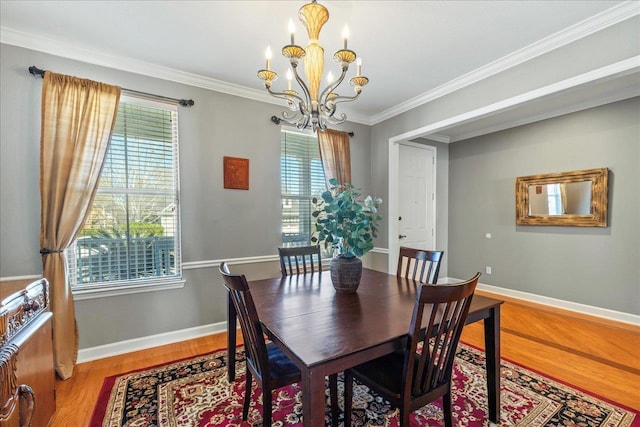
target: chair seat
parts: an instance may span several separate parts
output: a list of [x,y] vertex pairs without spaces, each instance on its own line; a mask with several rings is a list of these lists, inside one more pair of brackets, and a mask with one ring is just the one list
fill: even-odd
[[[301,374],[299,369],[295,365],[275,344],[270,342],[271,343],[267,343],[267,350],[269,363],[269,367],[272,381],[285,381],[288,385],[292,382],[298,382]],[[298,381],[294,380],[298,377]]]
[[401,394],[402,386],[402,375],[405,355],[404,351],[397,351],[357,366],[350,369],[353,375],[365,383],[371,382],[377,384],[378,387],[382,387],[386,392],[386,394],[392,395],[399,399]]

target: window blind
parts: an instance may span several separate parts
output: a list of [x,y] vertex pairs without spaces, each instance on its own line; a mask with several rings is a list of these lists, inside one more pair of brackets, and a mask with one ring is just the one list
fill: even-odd
[[69,261],[71,269],[72,286],[77,288],[100,287],[154,280],[181,278],[179,208],[177,108],[173,105],[128,97],[126,101],[120,102],[114,127],[91,212],[73,248]]
[[302,246],[311,244],[312,224],[311,216],[312,210],[311,198],[318,196],[326,189],[325,177],[316,136],[283,130],[281,134],[281,183],[282,205],[282,240],[283,246]]

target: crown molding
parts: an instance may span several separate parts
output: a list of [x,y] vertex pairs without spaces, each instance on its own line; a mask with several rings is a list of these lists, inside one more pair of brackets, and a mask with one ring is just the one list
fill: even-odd
[[376,124],[468,86],[561,47],[579,40],[585,37],[640,14],[640,1],[627,1],[547,37],[455,79],[382,112],[371,116],[372,125]]
[[[369,125],[373,125],[451,93],[541,55],[640,14],[640,2],[631,0],[619,4],[599,14],[499,59],[438,87],[415,97],[371,117],[347,111],[348,121]],[[202,76],[126,57],[106,54],[72,44],[19,31],[6,27],[0,27],[0,43],[12,45],[87,63],[162,79],[266,103],[282,106],[281,102],[261,90],[249,88]]]
[[[444,133],[447,129],[496,115],[524,105],[530,102],[583,86],[620,77],[627,75],[640,73],[640,55],[639,55],[555,83],[503,100],[427,125],[393,137],[393,141],[423,137],[427,138],[436,133]],[[584,105],[580,104],[573,106],[574,111],[632,97],[635,93],[623,92],[615,92],[606,96],[588,101]],[[501,129],[497,128],[477,132],[472,136],[477,136],[489,132],[496,131],[552,117],[558,114],[565,114],[570,112],[571,106],[561,113],[550,111],[542,116],[526,117],[517,122],[510,122],[501,125]],[[450,142],[454,142],[463,138],[452,138]],[[465,138],[471,137],[469,133]]]
[[[271,96],[264,91],[233,84],[219,80],[159,65],[122,56],[111,55],[80,47],[74,44],[64,42],[19,31],[6,27],[0,27],[0,43],[16,46],[82,62],[170,81],[210,90],[283,107],[282,101]],[[348,121],[370,125],[370,117],[348,111]]]

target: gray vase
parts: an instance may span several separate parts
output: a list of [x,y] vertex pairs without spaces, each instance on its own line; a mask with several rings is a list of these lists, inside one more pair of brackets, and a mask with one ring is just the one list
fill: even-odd
[[330,260],[330,271],[332,283],[336,291],[342,293],[352,293],[356,291],[360,283],[362,272],[362,263],[360,259],[356,257],[348,257],[338,256]]

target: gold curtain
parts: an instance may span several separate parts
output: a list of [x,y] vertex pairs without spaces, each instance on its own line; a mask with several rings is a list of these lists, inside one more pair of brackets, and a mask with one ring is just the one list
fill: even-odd
[[351,183],[350,143],[348,133],[330,129],[323,131],[318,131],[318,138],[320,154],[328,186],[330,178],[336,178],[339,184]]
[[68,283],[64,250],[73,243],[82,227],[91,208],[109,140],[114,124],[120,96],[120,87],[46,71],[42,93],[41,154],[40,170],[41,218],[40,247],[43,258],[43,274],[50,282],[51,306],[54,317],[53,340],[56,373],[63,379],[70,378],[77,359],[78,340],[73,297]]

